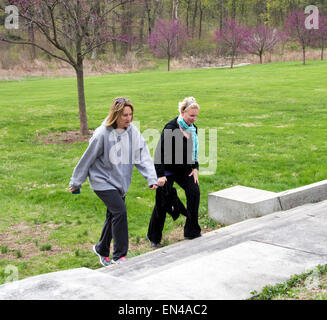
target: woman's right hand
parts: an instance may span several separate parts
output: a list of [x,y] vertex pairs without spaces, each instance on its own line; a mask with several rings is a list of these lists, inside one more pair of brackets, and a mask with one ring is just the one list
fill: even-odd
[[163,187],[167,180],[166,176],[164,176],[159,178],[158,179],[158,185],[159,187]]
[[69,190],[72,192],[73,192],[79,188],[76,188],[76,189],[71,186],[69,186]]

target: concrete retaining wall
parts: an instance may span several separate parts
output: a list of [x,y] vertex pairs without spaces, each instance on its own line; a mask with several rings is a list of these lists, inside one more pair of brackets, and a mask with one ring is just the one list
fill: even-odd
[[283,210],[287,210],[308,203],[316,203],[327,199],[327,179],[319,182],[298,188],[292,189],[279,193],[272,192],[243,186],[236,186],[215,192],[208,195],[208,215],[214,220],[225,225],[229,225],[235,223],[251,218],[259,217],[264,215]]

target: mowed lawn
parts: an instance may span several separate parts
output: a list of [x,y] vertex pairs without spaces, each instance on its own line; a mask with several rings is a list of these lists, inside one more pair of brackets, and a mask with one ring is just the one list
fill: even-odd
[[[108,113],[111,102],[117,96],[129,96],[135,107],[135,121],[139,122],[141,132],[161,131],[163,125],[177,115],[178,102],[187,96],[195,96],[201,107],[197,123],[198,127],[207,132],[206,152],[208,156],[209,129],[214,129],[217,134],[217,167],[213,174],[200,176],[201,201],[199,213],[201,226],[204,231],[222,226],[207,217],[207,198],[209,193],[236,185],[242,185],[277,192],[327,179],[327,61],[308,61],[308,65],[302,66],[300,62],[253,65],[232,69],[205,69],[165,72],[143,72],[90,77],[85,79],[88,120],[90,130],[99,126]],[[75,78],[60,78],[48,79],[33,78],[20,81],[0,82],[0,283],[6,282],[11,275],[9,265],[17,266],[19,279],[42,273],[80,267],[99,268],[98,258],[92,253],[92,245],[98,240],[105,217],[105,207],[90,188],[88,182],[84,184],[80,195],[72,195],[67,188],[73,169],[87,146],[87,142],[70,144],[47,144],[42,140],[51,134],[79,130],[76,82]],[[145,238],[156,192],[149,190],[143,177],[135,170],[126,201],[127,205],[130,241],[129,257],[151,250]],[[165,245],[182,238],[183,216],[175,222],[167,215],[163,241]],[[179,190],[180,198],[185,202],[185,195]],[[157,142],[150,137],[149,147]],[[199,171],[206,172],[206,165],[202,165]]]

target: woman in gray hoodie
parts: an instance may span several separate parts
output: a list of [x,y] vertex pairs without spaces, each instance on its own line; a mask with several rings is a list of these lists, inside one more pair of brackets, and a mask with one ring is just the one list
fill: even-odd
[[[144,139],[136,127],[132,124],[134,108],[130,101],[125,98],[115,98],[112,105],[108,116],[99,128],[95,130],[88,147],[73,171],[69,186],[70,191],[75,192],[79,189],[88,176],[90,185],[99,198],[104,202],[107,208],[107,215],[99,242],[93,247],[93,251],[99,256],[102,265],[107,266],[113,263],[120,263],[126,260],[128,248],[128,237],[127,214],[125,202],[125,196],[131,182],[132,170],[134,165],[146,179],[151,189],[157,189],[157,177],[154,165]],[[114,250],[112,260],[109,259],[110,249],[110,243],[113,237],[114,241]]]

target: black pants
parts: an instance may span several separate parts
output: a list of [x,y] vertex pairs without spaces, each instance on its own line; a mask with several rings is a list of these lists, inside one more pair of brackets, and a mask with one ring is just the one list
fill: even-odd
[[[187,209],[190,216],[186,218],[186,222],[184,228],[184,237],[193,238],[197,237],[201,235],[201,229],[198,223],[198,213],[200,198],[200,190],[198,184],[195,184],[193,176],[189,176],[190,172],[184,172],[168,176],[167,177],[167,183],[172,186],[175,181],[185,191],[187,202]],[[160,243],[162,237],[162,233],[166,217],[166,213],[162,212],[158,215],[159,210],[155,207],[152,214],[149,225],[148,232],[148,237],[152,242],[156,243]]]
[[110,253],[110,244],[113,237],[114,242],[114,246],[113,259],[116,260],[122,257],[127,255],[128,247],[128,234],[127,213],[125,203],[125,199],[118,190],[106,190],[104,191],[94,191],[101,200],[103,201],[107,208],[107,215],[103,227],[100,239],[96,245],[96,250],[101,256],[108,257]]

